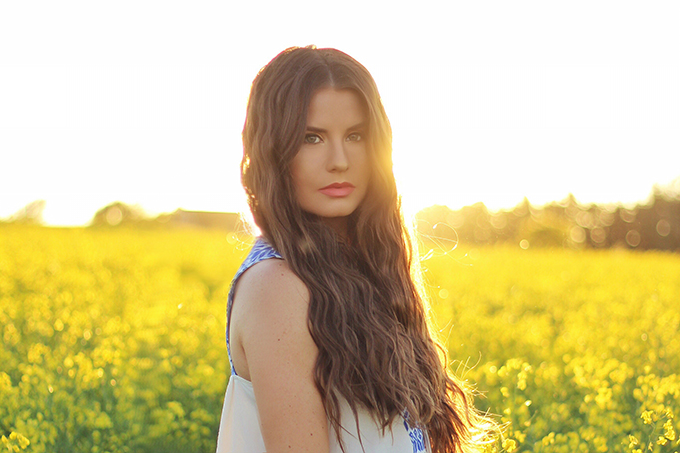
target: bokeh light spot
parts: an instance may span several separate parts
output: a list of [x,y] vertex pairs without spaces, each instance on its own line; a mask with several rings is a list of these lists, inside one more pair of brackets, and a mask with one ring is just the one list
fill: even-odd
[[590,232],[590,236],[593,242],[598,243],[596,244],[601,244],[605,241],[606,237],[606,233],[604,229],[600,227],[595,227],[597,228],[593,228]]
[[639,232],[635,230],[630,230],[626,235],[625,239],[627,244],[631,246],[632,247],[637,247],[640,243],[641,237]]
[[106,221],[110,226],[115,226],[121,223],[123,215],[121,210],[118,206],[114,206],[107,211],[106,216]]
[[635,210],[623,209],[622,208],[619,212],[620,216],[623,221],[627,223],[631,223],[635,220],[637,213]]
[[471,260],[475,261],[479,260],[480,256],[480,252],[478,249],[474,248],[473,248],[468,251],[467,255]]
[[499,213],[495,213],[490,216],[489,219],[490,224],[496,229],[500,230],[504,229],[507,225],[507,220],[506,215],[502,215]]
[[614,213],[611,212],[605,209],[601,213],[600,211],[599,219],[599,223],[603,225],[604,226],[610,226],[614,223],[615,217]]
[[583,243],[586,237],[586,234],[584,229],[578,226],[575,226],[571,228],[570,232],[570,236],[571,240],[577,243]]
[[662,219],[657,222],[656,229],[657,232],[660,236],[665,237],[669,235],[671,230],[671,228],[670,221],[669,223],[666,219]]
[[581,211],[576,217],[576,221],[578,225],[584,228],[592,228],[594,225],[594,218],[592,214],[590,212],[586,211]]
[[525,250],[529,248],[529,241],[525,239],[522,239],[519,244],[520,248],[524,249]]

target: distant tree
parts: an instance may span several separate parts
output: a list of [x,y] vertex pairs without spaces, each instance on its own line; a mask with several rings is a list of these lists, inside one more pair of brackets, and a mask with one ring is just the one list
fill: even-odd
[[123,224],[138,224],[148,219],[141,207],[137,205],[132,206],[118,201],[106,206],[97,211],[90,223],[91,226],[117,226]]
[[672,181],[666,185],[661,185],[655,184],[653,187],[653,193],[655,194],[659,193],[667,199],[675,200],[676,201],[680,201],[680,176]]
[[43,212],[46,204],[45,200],[37,200],[28,204],[8,218],[7,222],[11,223],[28,224],[34,224],[39,225],[43,224]]
[[478,202],[472,205],[464,207],[460,212],[464,219],[463,225],[459,229],[459,234],[461,241],[478,243],[482,244],[487,243],[494,243],[498,239],[498,235],[494,230],[490,222],[490,216],[487,208],[482,202]]
[[455,222],[450,222],[453,211],[448,207],[440,205],[434,205],[419,211],[416,215],[416,226],[419,234],[425,237],[440,237],[451,240],[457,240],[456,226]]

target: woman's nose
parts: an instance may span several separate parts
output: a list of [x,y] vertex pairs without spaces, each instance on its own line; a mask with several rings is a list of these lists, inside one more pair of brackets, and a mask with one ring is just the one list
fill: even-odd
[[343,139],[343,141],[335,141],[331,142],[331,146],[329,148],[328,164],[327,167],[328,171],[342,172],[347,170],[349,166],[349,162],[347,154],[345,147],[345,143]]

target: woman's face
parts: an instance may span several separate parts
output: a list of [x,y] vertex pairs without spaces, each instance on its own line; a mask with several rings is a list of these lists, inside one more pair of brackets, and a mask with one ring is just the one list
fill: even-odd
[[305,137],[302,145],[292,162],[291,171],[297,199],[302,209],[325,219],[330,225],[345,232],[347,217],[354,212],[363,200],[367,191],[370,176],[367,145],[368,123],[367,112],[361,99],[357,93],[349,89],[322,88],[314,94],[309,105]]

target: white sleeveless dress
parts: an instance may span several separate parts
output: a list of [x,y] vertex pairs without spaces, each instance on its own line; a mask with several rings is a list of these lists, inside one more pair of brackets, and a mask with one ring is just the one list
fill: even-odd
[[[225,396],[217,443],[217,453],[265,453],[265,448],[260,426],[258,410],[251,382],[237,375],[232,362],[229,346],[229,321],[236,282],[245,271],[257,262],[267,259],[283,259],[264,239],[260,237],[234,277],[228,298],[227,321],[227,345],[231,370],[231,374]],[[355,419],[347,402],[341,399],[341,424],[343,429],[341,433],[345,448],[345,453],[431,453],[427,432],[417,427],[411,427],[403,417],[396,417],[391,430],[386,429],[384,435],[367,410],[359,409],[359,422],[360,442]],[[341,453],[340,445],[329,422],[330,453]]]

